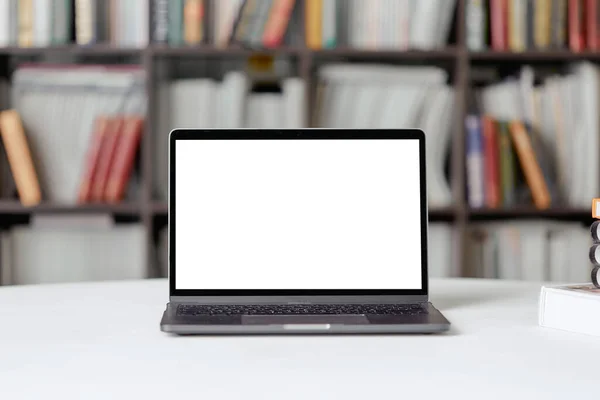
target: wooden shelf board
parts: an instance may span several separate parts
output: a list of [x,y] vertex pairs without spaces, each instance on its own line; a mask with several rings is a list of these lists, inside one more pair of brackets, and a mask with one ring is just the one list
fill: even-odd
[[600,52],[588,51],[575,53],[567,50],[553,50],[541,51],[531,50],[522,52],[496,51],[468,52],[468,56],[471,61],[516,61],[520,62],[535,61],[562,61],[591,59],[592,60],[596,59],[600,60]]
[[144,53],[145,48],[124,48],[106,45],[81,46],[77,45],[67,45],[65,46],[33,47],[29,48],[19,47],[0,47],[0,55],[7,55],[16,56],[21,55],[25,56],[29,55],[34,56],[38,55],[55,54],[91,55],[108,56],[138,56]]
[[142,207],[138,204],[132,203],[111,205],[111,204],[72,205],[48,204],[41,204],[37,206],[30,207],[26,207],[17,202],[9,201],[0,201],[0,214],[7,214],[24,215],[36,213],[72,214],[97,213],[106,213],[124,215],[136,215],[141,214]]
[[277,55],[298,56],[307,51],[303,48],[293,47],[283,47],[275,49],[252,49],[239,47],[223,48],[219,48],[212,46],[185,46],[175,47],[163,45],[153,45],[148,48],[152,55],[159,56],[190,57],[205,56],[216,57],[239,56],[249,56],[255,54],[270,54]]
[[516,207],[518,208],[504,209],[470,209],[467,216],[471,219],[476,219],[480,220],[491,219],[524,218],[572,218],[574,219],[591,218],[591,212],[589,209],[575,208],[571,208],[567,207],[563,208],[554,208],[543,210],[527,207]]
[[379,59],[430,59],[451,59],[458,55],[458,50],[454,47],[447,47],[442,49],[428,50],[424,51],[418,50],[380,49],[339,48],[316,50],[309,50],[310,54],[315,57],[344,57],[365,58],[370,59],[374,58]]

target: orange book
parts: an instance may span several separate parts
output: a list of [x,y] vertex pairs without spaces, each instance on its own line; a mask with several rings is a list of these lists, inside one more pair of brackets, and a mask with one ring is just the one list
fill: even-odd
[[268,20],[264,32],[262,40],[265,47],[270,48],[274,48],[280,46],[282,42],[294,8],[295,0],[275,0]]
[[33,206],[41,203],[41,190],[24,130],[20,117],[17,111],[13,110],[8,110],[0,113],[0,132],[19,196],[21,204],[25,206]]
[[92,199],[92,191],[94,179],[96,174],[101,152],[103,142],[109,123],[109,118],[105,116],[101,116],[96,119],[90,145],[86,157],[86,164],[80,187],[78,198],[78,202],[81,204],[90,202]]
[[311,49],[322,49],[322,18],[323,0],[306,0],[305,8],[306,44]]
[[96,202],[103,202],[105,190],[107,184],[119,140],[119,135],[121,134],[123,123],[123,118],[118,117],[116,118],[110,118],[104,135],[104,139],[102,143],[97,165],[96,171],[92,185],[92,190],[91,201]]
[[107,202],[114,203],[122,201],[124,197],[127,185],[133,169],[136,153],[139,146],[143,130],[143,119],[140,117],[126,117],[119,139],[117,147],[105,192],[104,198]]
[[517,120],[510,123],[510,133],[522,169],[527,183],[531,191],[535,206],[539,209],[546,209],[550,207],[551,203],[551,197],[542,171],[532,146],[530,138],[523,124]]
[[596,198],[592,200],[592,217],[595,219],[600,219],[600,198]]
[[204,34],[204,7],[203,0],[185,0],[184,9],[184,41],[189,45],[197,45],[202,42]]

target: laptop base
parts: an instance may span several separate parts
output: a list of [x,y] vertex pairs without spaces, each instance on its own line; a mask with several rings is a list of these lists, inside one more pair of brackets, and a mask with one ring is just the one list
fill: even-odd
[[169,303],[164,313],[159,327],[164,332],[181,335],[222,335],[283,334],[400,334],[441,333],[449,330],[450,324],[446,318],[434,307],[429,302],[427,314],[419,315],[281,315],[274,316],[266,315],[256,315],[178,316],[176,312],[177,304]]

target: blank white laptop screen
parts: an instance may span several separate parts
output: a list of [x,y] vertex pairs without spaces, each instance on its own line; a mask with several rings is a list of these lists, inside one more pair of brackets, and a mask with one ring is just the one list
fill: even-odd
[[179,140],[175,142],[175,227],[176,289],[422,289],[419,150],[419,140],[354,140]]

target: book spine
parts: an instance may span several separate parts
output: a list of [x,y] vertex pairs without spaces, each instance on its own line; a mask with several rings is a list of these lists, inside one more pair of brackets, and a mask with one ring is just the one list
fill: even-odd
[[545,209],[549,208],[551,201],[550,194],[542,171],[538,162],[529,137],[522,123],[514,121],[510,123],[509,128],[512,140],[526,180],[531,192],[535,206],[539,209]]
[[535,18],[535,4],[536,0],[527,0],[525,12],[525,17],[524,21],[526,34],[525,47],[528,49],[536,49],[535,40],[536,21]]
[[485,49],[485,23],[486,19],[485,12],[485,7],[482,0],[468,0],[466,7],[466,22],[467,28],[466,39],[469,50],[474,51],[481,51]]
[[91,200],[94,202],[102,202],[104,198],[105,189],[108,182],[111,167],[119,141],[119,137],[122,131],[123,119],[121,118],[111,118],[109,120],[104,139],[101,147],[97,170],[93,183]]
[[125,120],[122,133],[119,138],[118,149],[115,154],[114,159],[104,197],[105,200],[110,203],[117,203],[123,200],[126,190],[127,184],[132,173],[136,154],[139,146],[143,130],[143,119],[138,117],[130,117]]
[[234,31],[234,27],[238,18],[241,9],[243,5],[243,0],[231,0],[221,3],[216,4],[219,16],[217,26],[218,30],[216,36],[216,46],[220,48],[226,48]]
[[152,20],[152,32],[153,36],[152,38],[154,42],[164,44],[168,43],[169,21],[169,17],[168,13],[169,7],[167,0],[154,0],[152,12],[153,17]]
[[275,0],[272,13],[266,25],[262,40],[265,47],[270,48],[275,48],[281,45],[295,5],[295,0]]
[[582,4],[580,0],[569,0],[568,7],[568,20],[569,31],[568,33],[570,51],[579,52],[584,49],[583,37],[582,11]]
[[0,113],[0,132],[3,142],[9,163],[15,182],[21,203],[25,206],[32,206],[41,203],[41,190],[24,130],[19,114],[14,110],[8,110]]
[[19,30],[18,43],[20,47],[33,47],[34,33],[33,0],[20,0],[18,6],[18,12]]
[[179,46],[183,44],[183,13],[184,7],[183,0],[169,0],[168,17],[168,43],[173,46]]
[[598,50],[598,36],[597,25],[598,5],[597,0],[586,0],[586,8],[585,12],[586,28],[585,30],[586,34],[586,39],[587,49],[593,51]]
[[498,165],[498,152],[497,133],[495,127],[495,121],[488,117],[482,117],[482,126],[484,142],[485,179],[485,192],[486,206],[489,208],[497,208],[500,204],[500,195],[499,191],[500,187]]
[[52,43],[56,45],[64,45],[70,41],[70,29],[72,22],[72,0],[54,0],[52,9],[53,11],[52,24]]
[[101,116],[96,119],[94,126],[94,131],[89,149],[86,158],[86,163],[83,176],[81,182],[78,197],[78,201],[80,204],[87,203],[92,201],[92,189],[94,184],[101,153],[103,143],[109,124],[109,117]]
[[305,0],[305,19],[306,45],[311,49],[317,50],[322,48],[322,22],[323,0]]
[[323,0],[323,19],[322,38],[323,42],[322,44],[323,48],[335,48],[337,44],[337,5],[336,0]]
[[511,143],[508,123],[501,121],[496,124],[498,135],[498,145],[499,149],[498,153],[499,157],[500,181],[500,191],[502,194],[502,206],[509,207],[514,205],[516,197],[515,191],[516,187],[515,176],[516,176],[514,154]]
[[93,0],[76,0],[75,7],[76,43],[79,45],[86,45],[93,44],[95,41],[95,8],[93,4]]
[[485,202],[484,181],[483,170],[484,172],[483,148],[481,126],[479,117],[474,115],[469,115],[466,119],[465,124],[467,136],[466,142],[467,146],[466,160],[467,166],[467,178],[469,199],[469,205],[474,208],[478,208],[483,207]]
[[187,45],[197,45],[202,43],[204,35],[204,5],[203,0],[185,0],[184,9],[184,14],[183,18],[184,22],[184,40]]
[[19,11],[19,0],[10,0],[9,9],[9,13],[10,25],[9,29],[10,39],[10,45],[18,45],[19,43],[20,22]]
[[240,44],[244,43],[250,35],[253,20],[258,8],[260,0],[246,0],[241,11],[238,19],[235,26],[235,30],[233,33],[233,42]]
[[507,19],[508,15],[507,8],[507,0],[490,0],[491,20],[491,41],[493,50],[498,51],[505,51],[507,48]]
[[551,0],[535,0],[534,11],[533,9],[534,17],[534,26],[535,24],[533,43],[535,48],[540,49],[546,49],[550,46],[551,36],[551,23],[552,13]]
[[258,47],[262,47],[262,39],[266,25],[269,19],[272,10],[273,0],[261,0],[258,7],[253,19],[251,23],[251,28],[249,34],[245,39],[245,44],[249,45],[256,48]]

